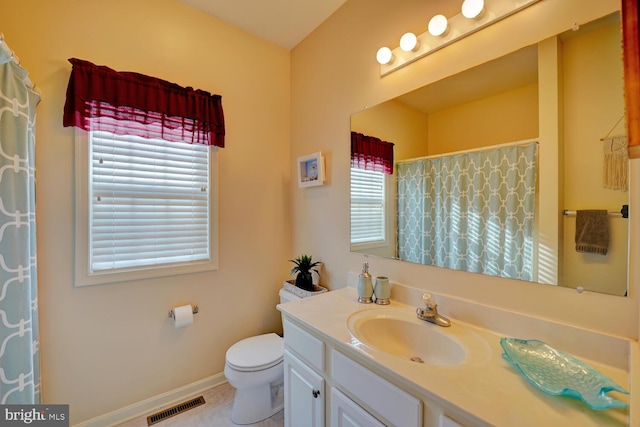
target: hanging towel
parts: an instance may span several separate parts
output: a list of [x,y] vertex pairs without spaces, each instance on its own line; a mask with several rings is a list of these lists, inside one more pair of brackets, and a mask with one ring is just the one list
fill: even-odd
[[575,236],[576,252],[593,253],[603,255],[607,254],[609,242],[609,235],[608,214],[607,210],[578,210],[576,213],[576,229]]
[[604,188],[627,191],[628,189],[628,162],[629,164],[627,141],[626,136],[616,136],[603,139],[604,157],[603,184]]

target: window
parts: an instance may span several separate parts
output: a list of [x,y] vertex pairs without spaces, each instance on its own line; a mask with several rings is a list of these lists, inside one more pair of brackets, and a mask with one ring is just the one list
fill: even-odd
[[221,96],[133,72],[122,72],[71,57],[72,70],[69,78],[62,125],[77,127],[76,150],[76,206],[75,285],[80,286],[204,271],[217,268],[217,148],[224,147],[225,129]]
[[352,131],[351,136],[351,250],[359,250],[394,245],[395,239],[387,240],[387,228],[392,227],[388,218],[394,214],[388,211],[392,204],[387,205],[386,200],[393,200],[386,183],[387,177],[393,173],[394,158],[393,151],[394,144],[375,137]]
[[372,171],[356,168],[351,168],[351,245],[372,245],[385,243],[386,214],[385,197],[386,193],[385,184],[385,173]]
[[153,277],[215,269],[217,264],[215,167],[217,148],[202,145],[151,139],[130,135],[118,135],[103,131],[78,131],[77,151],[78,155],[77,217],[76,226],[76,286]]

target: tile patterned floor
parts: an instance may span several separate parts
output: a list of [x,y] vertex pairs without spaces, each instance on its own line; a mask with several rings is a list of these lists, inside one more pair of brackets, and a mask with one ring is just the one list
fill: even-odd
[[[238,425],[232,422],[230,417],[235,389],[227,383],[213,388],[203,393],[205,404],[153,425],[153,427],[220,427],[235,426]],[[270,418],[251,425],[253,427],[282,427],[284,424],[284,415],[282,410]],[[146,415],[118,425],[117,427],[147,427]]]

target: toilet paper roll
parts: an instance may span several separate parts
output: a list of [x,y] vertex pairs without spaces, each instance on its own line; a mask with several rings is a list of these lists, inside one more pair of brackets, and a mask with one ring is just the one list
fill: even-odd
[[180,306],[173,308],[174,318],[174,324],[175,328],[183,327],[189,325],[193,323],[193,310],[191,305],[183,305],[185,306]]

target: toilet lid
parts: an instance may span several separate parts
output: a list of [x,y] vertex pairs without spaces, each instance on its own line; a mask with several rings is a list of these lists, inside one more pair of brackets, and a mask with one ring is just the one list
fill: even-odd
[[244,339],[231,346],[226,353],[226,361],[228,365],[234,369],[241,371],[253,371],[265,369],[276,365],[283,360],[284,348],[284,339],[274,333],[270,333]]

